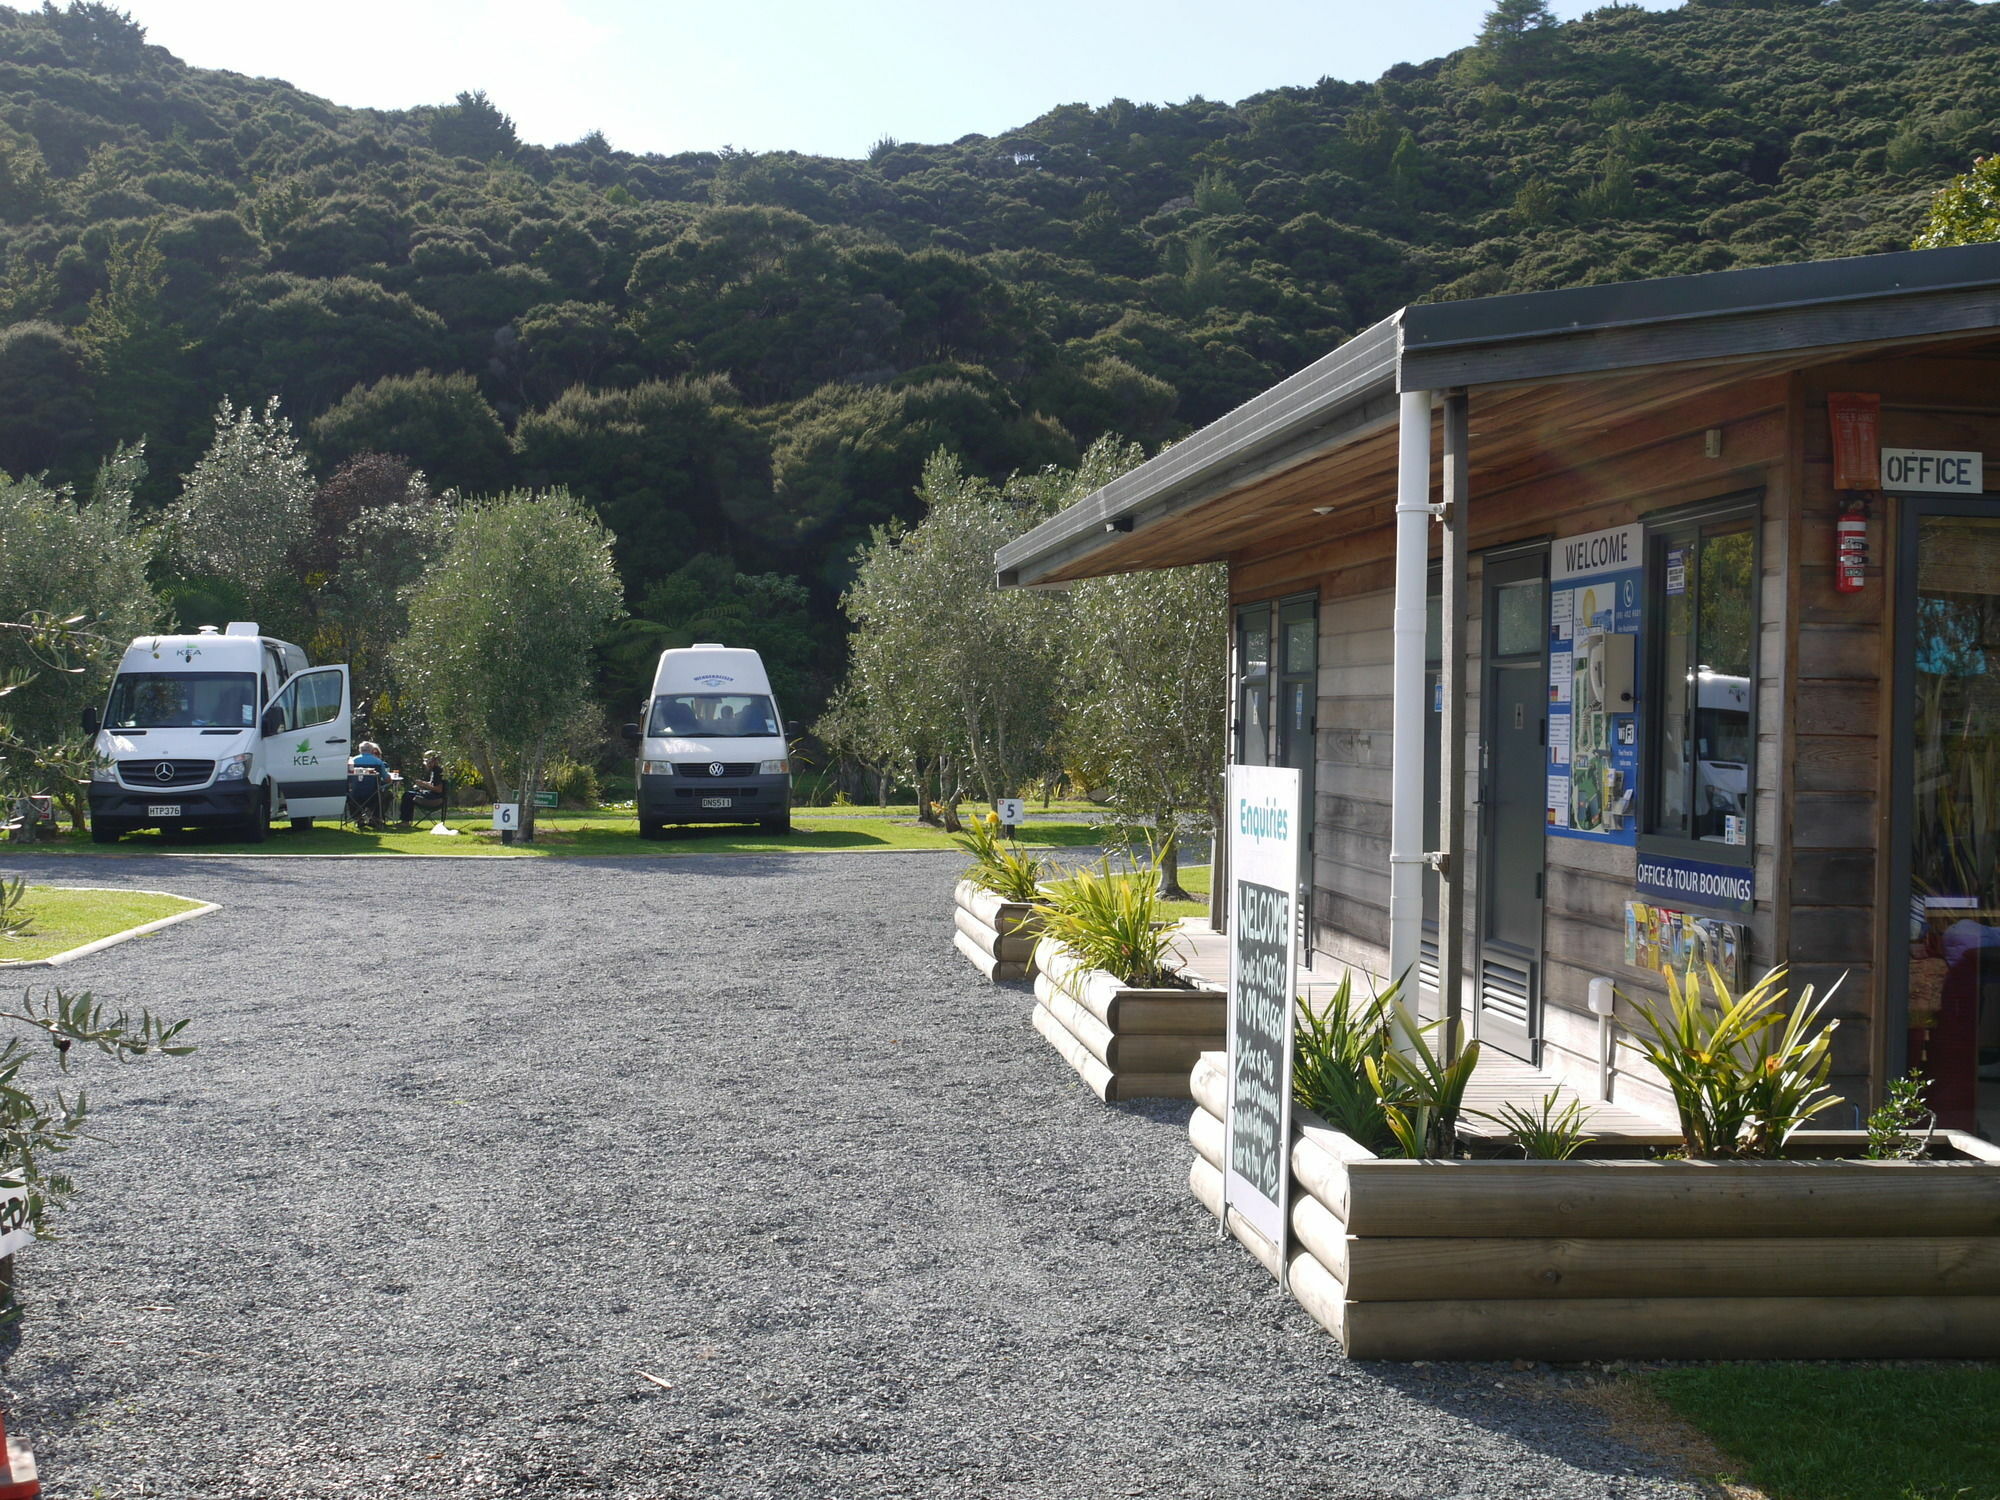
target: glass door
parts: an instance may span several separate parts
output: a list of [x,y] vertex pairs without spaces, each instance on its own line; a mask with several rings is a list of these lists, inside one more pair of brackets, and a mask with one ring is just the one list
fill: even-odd
[[1928,1099],[1943,1126],[2000,1132],[2000,517],[1985,506],[1906,500],[1900,607],[1896,791],[1898,885],[1908,902],[1892,914],[1902,940],[1892,945],[1892,983],[1904,1002],[1906,1067],[1929,1078]]

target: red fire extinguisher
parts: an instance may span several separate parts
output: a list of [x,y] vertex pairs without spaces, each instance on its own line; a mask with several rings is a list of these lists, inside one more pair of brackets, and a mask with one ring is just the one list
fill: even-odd
[[1865,501],[1857,498],[1850,501],[1836,523],[1836,556],[1835,583],[1838,590],[1845,593],[1856,593],[1864,590],[1869,556],[1867,509]]

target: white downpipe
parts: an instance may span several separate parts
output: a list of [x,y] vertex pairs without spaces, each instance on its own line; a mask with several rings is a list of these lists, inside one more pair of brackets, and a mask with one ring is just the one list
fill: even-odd
[[1423,914],[1425,717],[1424,687],[1429,533],[1433,518],[1430,497],[1431,461],[1431,392],[1404,391],[1400,403],[1393,610],[1392,697],[1392,756],[1389,917],[1391,979],[1410,976],[1404,999],[1415,1010],[1417,1000],[1415,970],[1420,953]]

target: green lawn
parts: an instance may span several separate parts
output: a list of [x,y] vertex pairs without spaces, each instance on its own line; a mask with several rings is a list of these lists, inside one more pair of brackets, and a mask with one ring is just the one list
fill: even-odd
[[1197,899],[1185,902],[1171,901],[1164,903],[1167,914],[1174,918],[1197,917],[1206,918],[1209,913],[1209,897],[1211,890],[1211,867],[1206,865],[1194,866],[1183,865],[1179,871],[1181,885]]
[[1814,1364],[1724,1364],[1657,1371],[1642,1377],[1658,1395],[1741,1465],[1740,1477],[1775,1500],[2000,1500],[2000,1367],[1980,1365],[1904,1365],[1869,1367]]
[[[914,809],[796,809],[790,835],[763,832],[752,826],[672,827],[661,841],[640,840],[635,815],[628,809],[542,813],[534,845],[502,846],[485,813],[449,819],[458,837],[435,836],[424,824],[412,831],[362,832],[323,823],[301,833],[279,824],[262,845],[248,845],[217,834],[166,835],[152,830],[127,835],[111,847],[92,844],[86,836],[71,835],[48,844],[9,846],[9,850],[98,854],[219,853],[283,856],[306,854],[407,854],[462,857],[653,856],[710,853],[957,849],[950,836],[914,821]],[[1100,841],[1103,832],[1093,824],[1070,821],[1031,822],[1023,831],[1023,844],[1039,848],[1088,847]]]
[[15,913],[32,918],[32,924],[24,935],[0,939],[0,963],[42,960],[125,930],[196,907],[199,902],[169,895],[103,890],[75,890],[30,886]]

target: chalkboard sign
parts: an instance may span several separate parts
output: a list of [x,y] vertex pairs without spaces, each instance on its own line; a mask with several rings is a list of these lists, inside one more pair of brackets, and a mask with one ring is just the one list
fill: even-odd
[[1230,767],[1228,833],[1232,874],[1231,975],[1227,1039],[1229,1093],[1225,1133],[1224,1201],[1276,1246],[1285,1246],[1288,1209],[1293,1000],[1295,991],[1294,916],[1301,870],[1300,776],[1291,768]]

